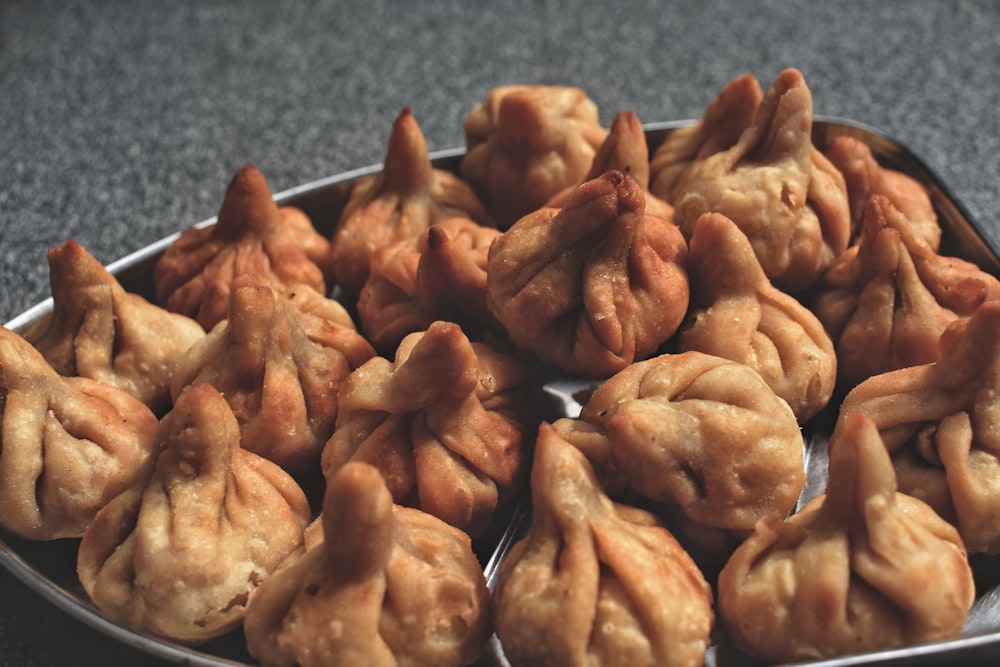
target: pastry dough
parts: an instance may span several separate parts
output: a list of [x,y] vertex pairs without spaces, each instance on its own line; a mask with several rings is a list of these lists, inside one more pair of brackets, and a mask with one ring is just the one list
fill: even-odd
[[801,73],[793,69],[785,69],[765,93],[751,125],[732,148],[707,157],[675,202],[674,219],[688,239],[699,217],[706,212],[719,212],[732,219],[748,237],[768,278],[781,290],[797,293],[811,286],[826,267],[846,249],[850,238],[850,214],[844,177],[812,143],[811,132],[813,120],[812,96]]
[[515,544],[500,566],[494,595],[496,630],[511,667],[540,666],[621,665],[659,667],[702,667],[713,624],[712,590],[699,569],[671,534],[645,511],[615,505],[600,487],[586,458],[545,422],[539,430],[531,479],[532,517],[529,532]]
[[692,286],[692,301],[687,320],[677,335],[677,351],[695,350],[743,363],[759,373],[775,393],[789,404],[800,424],[805,422],[829,403],[836,383],[837,362],[832,341],[815,315],[796,299],[774,287],[766,277],[746,237],[731,220],[720,214],[708,212],[696,223],[689,247],[688,270]]
[[251,602],[244,625],[249,652],[266,667],[318,667],[328,665],[347,667],[390,667],[411,666],[462,667],[478,660],[490,628],[489,590],[466,534],[419,510],[395,506],[378,469],[355,461],[339,469],[329,480],[316,544],[300,557],[291,558],[279,572],[267,579]]
[[186,390],[160,424],[156,440],[161,451],[149,479],[117,497],[102,510],[83,536],[78,555],[78,572],[83,588],[102,612],[127,626],[194,646],[238,627],[257,588],[303,540],[303,530],[311,518],[309,504],[301,488],[280,467],[240,447],[240,433],[236,420],[221,393],[205,383]]
[[452,217],[467,217],[485,226],[495,226],[492,217],[471,187],[453,172],[433,167],[423,135],[410,109],[405,108],[395,120],[381,171],[359,181],[352,189],[350,198],[342,211],[332,239],[333,268],[337,284],[352,297],[356,296],[363,286],[368,275],[370,258],[378,249],[422,234],[428,227]]
[[976,594],[972,574],[959,534],[923,502],[897,491],[892,466],[874,423],[858,412],[840,422],[830,441],[829,481],[826,492],[786,521],[774,516],[762,520],[748,539],[736,550],[719,575],[718,594],[720,616],[735,643],[754,656],[769,662],[796,662],[885,649],[956,637],[962,628]]
[[488,93],[486,101],[473,108],[466,117],[464,128],[467,152],[461,163],[460,174],[480,192],[503,230],[522,216],[535,210],[565,188],[582,182],[608,132],[600,125],[597,106],[580,88],[565,86],[511,85],[494,88]]
[[561,209],[544,208],[520,219],[491,245],[487,273],[487,296],[489,308],[504,327],[513,344],[561,370],[586,377],[608,377],[633,362],[648,357],[677,330],[688,307],[689,289],[685,267],[688,248],[678,229],[668,220],[646,214],[643,192],[634,178],[613,170],[580,186]]
[[0,514],[0,527],[33,541],[81,536],[94,516],[106,503],[140,479],[153,463],[157,419],[148,407],[125,391],[91,378],[61,377],[29,342],[10,330],[0,327]]
[[171,311],[187,315],[195,319],[208,331],[228,316],[231,286],[234,278],[247,273],[258,274],[278,285],[306,285],[324,294],[331,283],[332,270],[330,242],[315,230],[310,219],[299,208],[277,205],[264,176],[253,164],[247,164],[237,172],[228,187],[216,222],[210,226],[188,228],[168,247],[155,265],[153,275],[157,303]]
[[170,312],[125,289],[94,257],[75,241],[69,240],[48,252],[53,308],[52,318],[24,334],[61,375],[89,377],[118,387],[139,399],[159,415],[171,406],[170,381],[176,362],[193,344],[204,338],[205,332],[199,323],[184,315]]

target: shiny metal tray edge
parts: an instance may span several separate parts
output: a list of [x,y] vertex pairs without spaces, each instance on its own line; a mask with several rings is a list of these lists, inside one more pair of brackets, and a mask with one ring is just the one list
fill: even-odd
[[[814,122],[814,141],[821,147],[830,137],[847,134],[866,142],[882,165],[907,173],[925,186],[940,217],[944,233],[941,252],[969,259],[990,273],[1000,276],[1000,249],[991,248],[975,222],[945,186],[941,178],[903,144],[862,123],[837,117],[817,115]],[[55,607],[109,637],[158,658],[195,667],[243,667],[256,663],[243,657],[228,657],[212,652],[212,647],[191,648],[162,638],[138,632],[105,617],[82,593],[61,585],[12,546],[5,532],[0,531],[0,565]],[[1000,656],[1000,584],[979,594],[962,635],[955,639],[889,650],[794,664],[815,667],[844,667],[949,664],[964,657]],[[273,195],[278,204],[298,206],[312,219],[318,230],[329,235],[356,179],[378,172],[382,164],[374,164],[305,183]],[[152,297],[151,272],[156,260],[179,235],[179,231],[106,265],[126,289]],[[484,565],[484,573],[492,590],[500,563],[531,521],[528,503],[519,503]],[[822,491],[825,478],[825,439],[812,437],[807,442],[806,462],[810,480],[799,503]],[[5,323],[6,328],[21,333],[51,315],[52,301],[50,296]],[[569,381],[547,385],[546,390],[564,415],[577,416],[580,407],[571,396],[577,385]],[[669,132],[697,121],[689,120],[644,123],[651,154]],[[431,160],[436,168],[456,170],[465,151],[462,147],[431,152]],[[481,665],[507,665],[495,635],[488,643]],[[705,667],[729,667],[733,664],[713,646],[706,656]],[[193,225],[206,226],[215,223],[214,215]],[[740,665],[757,664],[743,659]],[[224,644],[236,640],[231,636]]]

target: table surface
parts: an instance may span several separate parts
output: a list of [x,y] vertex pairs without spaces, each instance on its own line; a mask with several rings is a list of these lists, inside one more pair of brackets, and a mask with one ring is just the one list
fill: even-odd
[[[695,118],[723,84],[748,71],[766,87],[785,66],[801,69],[812,92],[816,113],[862,121],[906,145],[937,173],[995,247],[1000,247],[1000,6],[989,0],[808,1],[604,2],[501,2],[345,0],[277,3],[260,0],[199,2],[3,0],[0,9],[0,322],[49,295],[45,251],[72,236],[105,264],[217,212],[226,183],[241,165],[252,161],[265,173],[274,192],[348,169],[381,162],[391,122],[404,106],[412,109],[432,150],[461,146],[463,117],[495,86],[512,82],[579,85],[597,102],[606,125],[619,110],[632,109],[646,122]],[[62,613],[0,567],[0,665],[161,664],[157,660],[113,640]]]

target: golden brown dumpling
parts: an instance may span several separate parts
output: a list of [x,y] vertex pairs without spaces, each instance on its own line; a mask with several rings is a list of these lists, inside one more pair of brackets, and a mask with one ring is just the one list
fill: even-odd
[[869,146],[860,140],[849,136],[836,136],[829,141],[824,153],[845,177],[851,214],[853,235],[859,235],[864,217],[866,204],[870,196],[877,194],[885,195],[906,218],[933,250],[939,250],[942,231],[935,211],[926,188],[915,179],[905,173],[879,166]]
[[327,478],[350,461],[362,461],[380,468],[395,502],[422,509],[477,537],[490,525],[496,507],[518,485],[524,466],[527,368],[513,356],[496,352],[482,344],[470,342],[457,324],[437,320],[425,331],[410,334],[401,342],[394,361],[376,356],[347,377],[338,395],[339,410],[336,427],[323,452],[322,467]]
[[782,72],[764,95],[751,125],[732,148],[709,156],[693,176],[675,202],[674,219],[688,239],[699,217],[706,212],[719,212],[733,220],[748,237],[766,274],[775,286],[788,292],[798,292],[808,288],[828,265],[846,249],[850,238],[850,214],[844,177],[812,143],[813,106],[811,94],[800,72],[789,68]]
[[898,647],[955,637],[961,630],[975,596],[972,574],[963,545],[956,531],[922,501],[897,492],[893,468],[873,423],[862,414],[855,414],[840,423],[830,441],[829,482],[826,492],[783,523],[777,516],[762,520],[748,539],[734,553],[719,575],[718,596],[720,615],[736,644],[752,655],[769,662],[795,662]]
[[336,282],[350,295],[357,295],[368,276],[370,259],[377,249],[422,234],[428,227],[451,217],[466,217],[486,226],[494,226],[493,219],[471,187],[452,172],[432,167],[424,136],[410,110],[405,108],[394,122],[382,170],[377,174],[361,179],[354,187],[341,215],[332,239],[332,252]]
[[113,385],[133,395],[159,414],[170,407],[170,380],[176,360],[205,335],[201,325],[187,316],[167,311],[136,294],[127,292],[99,262],[78,243],[69,240],[48,252],[53,303],[52,318],[24,334],[61,375],[87,377]]
[[456,321],[466,330],[485,327],[500,328],[486,308],[486,272],[490,242],[502,233],[495,228],[483,226],[468,218],[451,218],[432,226],[419,236],[403,240],[376,250],[372,257],[369,275],[359,296],[357,306],[362,331],[378,352],[392,356],[401,339],[410,333],[424,330],[435,320]]
[[733,548],[734,541],[746,536],[760,518],[770,515],[784,516],[792,510],[805,483],[803,438],[789,405],[772,391],[757,372],[742,364],[699,352],[690,352],[670,354],[635,363],[606,381],[587,401],[578,419],[559,419],[554,424],[560,433],[589,457],[613,498],[629,492],[663,505],[672,527],[691,540],[692,545],[709,558],[723,557]]
[[831,398],[836,382],[836,360],[833,344],[819,320],[799,301],[774,287],[766,277],[746,237],[731,220],[720,214],[703,214],[696,225],[689,245],[688,270],[692,288],[692,301],[687,320],[677,336],[677,351],[695,350],[743,363],[759,373],[775,393],[789,404],[801,425],[824,407]]
[[562,209],[544,208],[522,218],[491,244],[487,273],[487,303],[515,345],[563,371],[587,377],[608,377],[638,359],[648,357],[677,330],[687,309],[689,297],[686,265],[687,246],[678,229],[669,220],[645,214],[645,201],[640,187],[632,177],[613,170],[580,186]]
[[604,665],[702,667],[713,623],[712,590],[699,569],[670,533],[644,511],[616,506],[600,487],[586,458],[547,424],[541,424],[532,471],[532,521],[527,535],[514,545],[500,566],[494,596],[497,636],[512,667]]
[[232,281],[239,275],[253,273],[265,276],[276,285],[306,285],[324,294],[332,281],[332,268],[329,241],[315,230],[310,219],[299,208],[276,205],[264,175],[255,166],[247,164],[234,177],[228,187],[215,224],[187,229],[170,245],[155,265],[153,277],[156,290],[156,302],[169,310],[191,316],[208,331],[228,315]]
[[481,193],[501,228],[507,228],[520,217],[542,206],[552,197],[565,188],[583,181],[607,132],[600,124],[597,106],[580,88],[565,86],[528,85],[510,85],[491,89],[485,102],[472,109],[465,119],[464,128],[467,152],[460,166],[461,175]]
[[499,324],[489,311],[486,299],[488,255],[491,244],[501,233],[498,229],[482,226],[461,218],[456,218],[430,228],[427,233],[417,272],[415,293],[421,308],[435,319],[459,322],[467,330],[479,325],[489,328],[500,328]]
[[464,667],[479,659],[490,628],[489,590],[467,535],[430,515],[415,509],[395,506],[378,469],[356,461],[338,470],[328,481],[317,544],[265,581],[251,602],[244,625],[249,652],[266,667],[315,667],[333,665],[345,667],[398,667],[407,666]]
[[[633,111],[622,111],[617,114],[604,141],[599,148],[587,173],[581,182],[594,179],[609,171],[619,171],[634,178],[643,190],[646,203],[646,213],[669,219],[673,217],[673,208],[662,199],[650,193],[649,189],[650,175],[649,152],[645,131],[638,114]],[[544,207],[562,207],[576,190],[579,182],[564,189],[547,202]]]
[[98,608],[109,617],[132,628],[195,646],[238,627],[258,586],[303,542],[303,531],[311,516],[308,502],[301,488],[280,467],[240,447],[239,426],[223,397],[209,385],[200,384],[185,392],[161,422],[156,439],[161,450],[150,478],[114,499],[99,513],[83,537],[78,554],[78,574],[83,587]]
[[1000,358],[1000,301],[989,301],[966,320],[955,321],[942,335],[940,361],[873,376],[853,389],[841,405],[841,421],[856,413],[865,413],[874,421],[896,465],[900,490],[927,501],[940,514],[956,525],[970,553],[1000,553],[1000,515],[995,511],[1000,499]]
[[[343,312],[341,321],[323,318],[314,309],[307,318],[296,306],[307,298],[309,287],[289,288],[291,296],[281,293],[259,276],[245,275],[234,280],[230,315],[180,360],[172,380],[171,390],[175,398],[188,386],[207,382],[223,394],[235,414],[241,430],[242,446],[275,462],[294,474],[302,473],[318,463],[321,449],[333,430],[337,413],[337,392],[340,384],[358,365],[375,355],[370,345],[355,331],[342,307],[326,298],[325,309]],[[316,293],[311,300],[324,298]]]
[[728,149],[737,143],[741,135],[751,124],[762,98],[762,91],[756,78],[750,74],[744,74],[725,85],[708,105],[700,119],[693,125],[676,129],[669,133],[653,154],[650,165],[650,190],[667,202],[674,203],[687,184],[707,157]]
[[141,478],[152,464],[157,419],[148,407],[122,389],[88,378],[60,376],[31,344],[9,329],[0,326],[0,527],[34,541],[80,536],[101,507]]
[[909,366],[928,363],[939,359],[938,339],[946,327],[958,318],[969,317],[986,299],[1000,297],[1000,282],[971,263],[958,258],[945,257],[934,252],[887,197],[875,194],[868,200],[861,239],[829,268],[818,285],[812,308],[835,342],[842,388],[847,389],[873,375]]

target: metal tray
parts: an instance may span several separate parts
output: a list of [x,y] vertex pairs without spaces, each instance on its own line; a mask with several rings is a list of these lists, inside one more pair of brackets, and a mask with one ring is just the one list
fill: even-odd
[[[241,666],[257,664],[247,652],[241,629],[194,649],[134,630],[107,618],[91,604],[75,576],[76,540],[33,542],[0,531],[0,564],[54,606],[116,640],[154,656],[181,664],[203,667]],[[848,135],[867,143],[882,166],[905,172],[925,186],[937,211],[943,232],[940,254],[966,258],[992,274],[1000,276],[1000,249],[990,248],[962,206],[952,196],[930,168],[898,142],[863,124],[838,118],[817,116],[814,123],[814,143],[822,149],[833,136]],[[977,576],[977,598],[961,637],[951,640],[808,663],[814,667],[854,667],[864,665],[943,664],[986,655],[1000,656],[1000,557],[975,557],[972,563]],[[382,165],[376,164],[301,185],[274,195],[279,204],[298,206],[309,216],[320,233],[330,235],[356,179],[378,172]],[[177,238],[179,232],[115,261],[107,267],[127,289],[153,299],[152,269],[160,255]],[[524,505],[505,518],[497,531],[476,545],[490,586],[495,582],[498,566],[512,544],[524,533],[530,518]],[[820,426],[807,431],[806,452],[808,482],[801,501],[823,490],[826,477],[826,441],[829,431]],[[550,382],[543,388],[552,400],[552,417],[578,415],[580,407],[572,396],[579,384],[570,380]],[[7,328],[20,333],[51,315],[52,299],[46,299],[5,324]],[[705,667],[732,667],[757,664],[722,645],[713,645],[706,656]],[[653,151],[672,130],[692,124],[693,120],[645,124],[649,150]],[[457,171],[465,149],[453,149],[431,153],[434,167]],[[496,637],[489,642],[482,665],[507,665]],[[215,217],[196,223],[200,226],[214,224]]]

